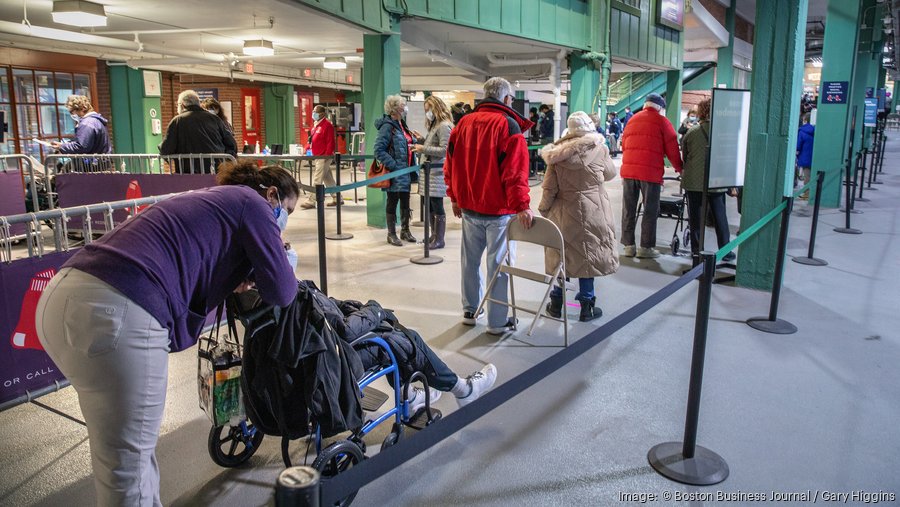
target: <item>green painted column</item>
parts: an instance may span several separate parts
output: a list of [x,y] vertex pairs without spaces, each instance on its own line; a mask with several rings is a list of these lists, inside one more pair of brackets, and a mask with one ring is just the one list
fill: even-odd
[[598,111],[596,98],[599,90],[601,74],[592,61],[583,58],[584,52],[575,51],[569,55],[570,87],[567,97],[567,101],[569,114],[578,111],[582,111],[590,114]]
[[[803,67],[808,1],[757,0],[756,7],[752,84],[753,96],[750,112],[748,154],[742,205],[741,230],[745,230],[779,204],[792,190]],[[738,258],[737,283],[742,286],[770,290],[774,274],[780,221],[775,219],[741,246]]]
[[294,87],[292,85],[271,83],[265,85],[263,92],[263,98],[265,113],[266,137],[264,141],[266,145],[282,144],[286,154],[288,145],[295,142],[295,110],[293,104]]
[[[400,93],[400,34],[398,30],[390,35],[370,34],[363,35],[364,62],[362,77],[362,86],[363,92],[362,105],[366,136],[365,148],[367,156],[373,154],[377,130],[374,125],[375,121],[383,116],[385,98],[389,95]],[[367,225],[385,229],[385,195],[381,189],[366,188],[367,204]],[[395,25],[395,29],[399,30],[399,25]]]
[[847,82],[847,103],[825,103],[825,90],[820,90],[817,112],[817,128],[813,150],[812,172],[825,171],[826,176],[821,199],[822,207],[837,207],[841,201],[842,190],[840,174],[843,170],[848,149],[849,134],[853,77],[857,55],[855,50],[859,34],[858,26],[861,9],[857,2],[828,2],[826,18],[821,82]]
[[717,86],[723,85],[728,88],[733,87],[733,80],[734,68],[733,64],[734,58],[734,42],[735,20],[736,4],[738,0],[731,0],[730,5],[726,10],[725,23],[725,28],[728,33],[728,45],[718,49],[716,73],[716,82]]
[[683,69],[670,70],[666,72],[666,115],[676,130],[679,128],[681,120],[682,86],[683,76]]
[[[158,146],[162,141],[167,125],[162,123],[161,100],[159,96],[148,97],[145,93],[143,71],[139,69],[133,69],[123,65],[109,66],[111,114],[114,120],[112,135],[116,153],[158,153]],[[152,134],[152,123],[153,119],[160,120],[161,134]],[[145,71],[154,73],[160,78],[160,73],[156,71]]]
[[891,113],[896,113],[896,107],[900,101],[900,97],[898,97],[898,93],[900,93],[900,80],[895,80],[893,85],[891,101]]
[[876,30],[869,28],[859,28],[854,78],[851,90],[851,107],[857,106],[857,127],[854,133],[854,138],[850,140],[854,157],[854,161],[857,152],[867,146],[871,128],[863,126],[864,118],[864,101],[868,87],[873,89],[877,86],[878,70],[881,66],[881,58],[880,31],[882,12],[881,6],[876,4],[875,0],[862,0],[861,5],[861,13],[860,22],[868,27],[875,26]]
[[521,90],[516,90],[515,93],[515,99],[523,100],[526,98],[525,95],[525,91]]

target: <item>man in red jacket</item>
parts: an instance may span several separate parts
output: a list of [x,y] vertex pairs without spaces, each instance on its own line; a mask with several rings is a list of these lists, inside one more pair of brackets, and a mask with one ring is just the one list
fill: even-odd
[[[510,83],[503,78],[495,77],[484,83],[485,99],[469,114],[465,115],[451,132],[444,167],[444,176],[454,215],[462,220],[462,286],[463,324],[475,325],[478,317],[475,313],[482,297],[484,288],[480,267],[483,253],[487,248],[487,274],[491,277],[507,255],[504,238],[509,222],[517,217],[527,229],[531,227],[533,212],[529,209],[530,201],[528,180],[529,160],[526,140],[522,133],[530,129],[534,124],[511,109],[513,94]],[[515,329],[516,323],[508,317],[508,305],[489,302],[487,306],[489,334],[502,335]],[[491,292],[491,297],[499,301],[507,301],[507,276],[500,273]]]
[[[623,161],[620,172],[623,179],[622,243],[624,247],[624,255],[629,257],[656,258],[661,254],[656,248],[656,224],[659,211],[660,195],[665,170],[664,157],[668,158],[678,173],[682,171],[682,162],[676,133],[672,125],[662,112],[666,106],[665,100],[659,94],[648,94],[641,111],[633,115],[626,125],[622,138]],[[643,216],[641,226],[641,246],[636,249],[635,234],[639,194],[643,201]]]
[[[335,131],[333,125],[327,118],[327,109],[321,105],[316,105],[313,112],[312,117],[314,124],[310,132],[308,149],[310,149],[313,156],[332,156],[335,151]],[[314,166],[313,185],[323,184],[328,188],[336,185],[330,169],[331,160],[325,159],[318,159],[313,161]],[[305,203],[301,204],[301,208],[307,209],[316,208],[316,198],[314,193],[310,192]],[[333,199],[327,206],[334,206],[340,204],[337,200],[337,194],[333,194]]]

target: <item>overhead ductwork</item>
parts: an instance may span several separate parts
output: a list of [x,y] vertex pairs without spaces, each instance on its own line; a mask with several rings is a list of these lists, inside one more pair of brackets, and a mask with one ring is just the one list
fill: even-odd
[[560,116],[561,104],[561,71],[562,63],[567,55],[568,51],[564,49],[560,49],[555,58],[513,59],[504,57],[491,53],[487,53],[486,57],[491,67],[507,67],[537,65],[550,65],[551,69],[550,74],[550,81],[554,97],[554,139],[560,138],[560,126],[561,120]]

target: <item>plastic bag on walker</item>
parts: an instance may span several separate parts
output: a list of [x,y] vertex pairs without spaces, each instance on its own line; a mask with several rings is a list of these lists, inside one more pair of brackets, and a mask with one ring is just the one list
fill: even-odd
[[235,343],[230,343],[226,334],[224,341],[218,341],[211,338],[202,338],[199,342],[198,386],[199,392],[200,407],[208,416],[214,426],[226,425],[231,421],[243,419],[245,415],[241,390],[241,375],[242,367],[239,346]]

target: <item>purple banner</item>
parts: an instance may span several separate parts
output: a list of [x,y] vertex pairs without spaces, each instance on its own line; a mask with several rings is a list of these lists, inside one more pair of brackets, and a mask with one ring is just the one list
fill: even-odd
[[[203,188],[215,185],[215,174],[151,174],[65,173],[55,177],[55,188],[58,194],[58,205],[63,208],[161,195]],[[99,232],[103,230],[104,220],[102,215],[94,215],[92,219],[92,228]],[[113,213],[116,224],[125,220],[132,210],[119,210]],[[73,216],[67,225],[70,230],[82,228],[82,218]]]
[[64,378],[47,354],[43,351],[35,332],[35,311],[38,300],[52,277],[75,251],[46,254],[40,258],[21,259],[8,263],[0,263],[0,344],[0,403],[20,397],[31,391],[52,385],[56,381]]
[[[0,216],[6,216],[26,213],[25,200],[25,194],[22,177],[22,173],[17,171],[0,171]],[[24,224],[13,224],[11,227],[11,234],[15,236],[24,234],[26,229]]]

